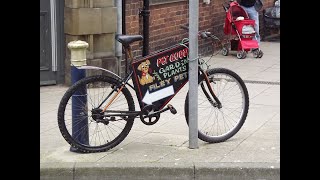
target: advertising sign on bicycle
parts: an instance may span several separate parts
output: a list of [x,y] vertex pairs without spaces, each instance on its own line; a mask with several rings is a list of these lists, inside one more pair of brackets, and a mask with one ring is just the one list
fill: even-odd
[[182,45],[179,45],[159,53],[145,57],[138,61],[133,62],[132,66],[134,73],[134,82],[137,88],[136,92],[139,99],[141,103],[140,106],[142,108],[147,104],[152,104],[158,109],[162,109],[171,99],[184,85],[188,80],[188,48],[186,43],[186,46]]

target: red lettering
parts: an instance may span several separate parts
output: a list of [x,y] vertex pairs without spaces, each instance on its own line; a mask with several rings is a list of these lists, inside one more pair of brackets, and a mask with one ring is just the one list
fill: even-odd
[[179,51],[179,59],[182,59],[183,57],[183,50]]
[[188,53],[188,48],[184,48],[186,49],[183,49],[177,52],[172,53],[169,57],[169,55],[165,56],[162,57],[157,59],[157,67],[165,65],[169,62],[167,61],[173,62],[177,60],[182,59],[186,57],[187,57]]
[[169,56],[168,55],[163,57],[165,60],[165,65],[167,63]]
[[158,58],[157,61],[157,66],[158,68],[161,61],[162,58]]
[[176,61],[178,59],[177,54],[179,53],[176,52],[172,54],[171,53],[169,61],[172,62]]
[[158,58],[157,61],[157,66],[158,68],[160,64],[163,65],[167,64],[167,60],[169,56],[163,56],[165,57]]
[[186,48],[182,51],[184,52],[184,57],[187,57],[188,53],[188,48]]

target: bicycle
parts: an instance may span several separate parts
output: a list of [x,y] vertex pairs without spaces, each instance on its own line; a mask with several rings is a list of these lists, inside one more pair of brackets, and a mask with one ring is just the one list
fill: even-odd
[[[76,148],[80,151],[89,153],[106,151],[116,146],[125,139],[132,127],[135,119],[138,118],[146,125],[152,125],[158,122],[161,113],[169,110],[173,114],[177,113],[176,109],[168,103],[188,81],[188,39],[186,38],[175,45],[155,52],[138,60],[133,58],[130,44],[143,39],[142,35],[117,35],[115,39],[121,43],[130,61],[130,72],[123,78],[112,72],[99,67],[89,66],[77,67],[80,69],[99,69],[104,71],[105,75],[94,75],[86,77],[73,84],[65,93],[60,102],[58,110],[58,125],[61,133],[64,138],[71,146]],[[225,141],[233,136],[240,130],[246,119],[249,107],[249,96],[246,86],[240,76],[228,69],[222,68],[214,68],[210,69],[208,64],[202,59],[198,59],[199,68],[198,103],[198,121],[199,125],[198,134],[199,139],[209,143],[217,143]],[[140,108],[140,111],[136,111],[133,98],[128,88],[133,89],[136,93]],[[198,36],[204,39],[210,38],[216,40],[218,39],[209,32],[204,31],[200,31]],[[184,108],[186,121],[189,125],[188,110],[188,105],[189,93],[187,93],[185,100],[185,106]],[[181,27],[187,29],[186,25]],[[130,78],[133,84],[129,83]]]

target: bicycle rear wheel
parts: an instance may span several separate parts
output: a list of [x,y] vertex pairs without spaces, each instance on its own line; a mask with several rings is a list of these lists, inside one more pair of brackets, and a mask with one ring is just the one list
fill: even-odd
[[[119,89],[119,83],[121,82],[106,76],[98,75],[84,78],[73,85],[68,89],[61,100],[58,110],[58,123],[61,134],[70,145],[82,152],[99,152],[108,150],[114,147],[124,140],[133,126],[134,117],[126,116],[116,116],[104,117],[101,111],[109,102]],[[130,93],[125,86],[110,105],[107,110],[135,111],[135,107],[134,102]]]
[[[247,116],[248,111],[249,107],[249,97],[247,89],[243,81],[237,74],[230,70],[222,68],[218,68],[216,69],[210,69],[207,71],[211,86],[216,96],[222,104],[222,108],[220,109],[214,105],[214,103],[209,101],[210,98],[214,101],[209,91],[204,78],[199,78],[198,95],[198,137],[202,140],[211,143],[215,143],[222,142],[230,138],[236,134],[240,129],[244,123]],[[189,107],[188,92],[185,102],[185,117],[188,124],[189,124]]]

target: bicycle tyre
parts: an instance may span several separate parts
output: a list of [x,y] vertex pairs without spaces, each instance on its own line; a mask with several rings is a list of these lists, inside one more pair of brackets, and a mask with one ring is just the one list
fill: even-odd
[[[210,84],[215,94],[223,105],[220,111],[217,107],[213,107],[210,103],[208,99],[209,94],[210,94],[209,90],[202,89],[200,85],[202,82],[206,88],[207,88],[203,77],[202,80],[199,76],[199,88],[200,86],[198,97],[198,125],[199,123],[198,132],[198,138],[206,142],[211,143],[217,143],[225,141],[235,135],[240,129],[243,125],[246,119],[249,108],[249,97],[247,89],[244,82],[237,74],[230,70],[223,68],[217,68],[213,69],[210,69],[207,71],[209,79],[212,78]],[[208,127],[214,131],[216,129],[217,132],[219,132],[219,124],[222,120],[224,121],[225,119],[224,113],[226,113],[231,110],[231,109],[235,109],[236,106],[233,104],[228,102],[226,98],[222,96],[227,94],[225,93],[233,93],[232,96],[237,95],[231,91],[234,88],[229,88],[230,92],[219,92],[220,86],[219,88],[218,82],[219,78],[214,77],[220,75],[224,75],[230,77],[229,81],[227,80],[231,85],[237,85],[241,93],[241,103],[242,109],[241,113],[237,116],[237,122],[233,125],[229,122],[223,122],[224,126],[229,123],[233,126],[225,133],[214,135],[215,132],[208,132],[207,129]],[[188,126],[189,124],[189,108],[188,91],[185,101],[185,116]],[[203,106],[206,102],[209,105],[203,109],[206,111],[202,111]],[[210,112],[207,119],[205,117],[209,110]],[[217,129],[213,126],[217,122]],[[214,124],[210,127],[208,123],[212,123]],[[215,78],[217,79],[216,81],[212,80]],[[204,101],[200,98],[204,97]],[[230,83],[235,82],[236,84],[232,84]],[[213,84],[214,81],[217,84]],[[206,119],[206,121],[203,125],[203,123]],[[222,79],[219,81],[223,81]]]
[[[71,146],[76,148],[80,151],[86,153],[101,152],[106,151],[116,146],[123,141],[130,131],[133,125],[134,117],[128,117],[128,119],[123,122],[119,121],[111,121],[107,124],[95,121],[93,118],[94,113],[91,110],[91,116],[89,116],[89,106],[93,107],[97,104],[101,103],[101,101],[98,103],[92,101],[98,100],[102,100],[107,93],[104,92],[100,98],[100,89],[104,90],[104,89],[112,91],[112,86],[120,84],[120,81],[110,77],[101,75],[96,75],[94,76],[86,77],[80,80],[70,87],[66,92],[62,98],[59,105],[58,112],[58,125],[61,133],[64,138]],[[72,129],[69,131],[66,123],[67,119],[67,115],[71,112],[71,119],[72,117],[72,110],[66,107],[72,107],[72,97],[76,98],[75,93],[80,91],[82,87],[86,87],[86,96],[87,102],[82,108],[78,119],[85,119],[80,123],[85,123],[86,118],[88,123],[88,128],[80,128],[83,129],[89,129],[85,132],[84,130],[82,133],[88,133],[88,142],[84,143],[77,139],[72,136]],[[121,110],[119,109],[114,109],[119,103],[119,99],[124,101],[123,107],[126,107],[130,111],[134,111],[135,107],[133,99],[128,89],[124,87],[118,96],[110,106],[113,110]],[[103,138],[105,142],[98,145],[92,143],[95,136],[96,140],[98,135],[100,141]],[[96,123],[93,133],[97,132],[97,135],[91,135],[92,139],[90,140],[91,127],[91,123]],[[115,138],[110,138],[111,133]],[[110,139],[106,141],[107,135]],[[114,133],[119,133],[118,135],[114,135]],[[116,132],[117,128],[121,129]],[[95,95],[91,97],[91,93]],[[99,131],[96,131],[98,126]],[[75,120],[77,118],[73,115]],[[70,118],[71,124],[73,123]],[[120,128],[123,126],[123,129]],[[119,122],[121,122],[119,126]]]

